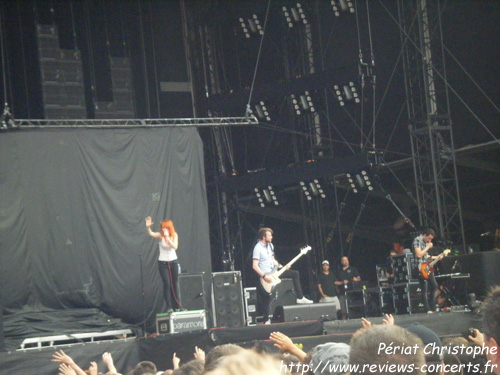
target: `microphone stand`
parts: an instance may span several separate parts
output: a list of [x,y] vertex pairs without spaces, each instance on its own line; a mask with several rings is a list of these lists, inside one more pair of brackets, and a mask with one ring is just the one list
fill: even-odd
[[346,205],[345,202],[341,202],[340,208],[335,219],[335,221],[332,226],[332,228],[328,235],[327,236],[326,242],[329,243],[332,241],[334,232],[337,225],[340,220],[340,216],[342,212],[342,210],[345,206]]
[[388,194],[387,193],[386,197],[392,204],[404,219],[407,224],[411,226],[414,231],[418,231],[418,230],[412,222],[403,212],[396,204],[392,199],[390,195]]
[[351,232],[346,240],[346,242],[349,242],[348,258],[350,255],[350,254],[352,246],[352,239],[355,228],[356,228],[362,213],[365,207],[365,204],[361,202],[360,209],[353,225],[352,231]]

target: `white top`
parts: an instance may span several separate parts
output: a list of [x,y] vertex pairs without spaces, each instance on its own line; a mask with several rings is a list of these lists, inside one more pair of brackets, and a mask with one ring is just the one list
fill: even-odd
[[254,248],[253,253],[253,259],[259,259],[258,265],[261,270],[266,274],[272,272],[274,269],[274,249],[272,243],[270,243],[266,246],[260,241],[258,241]]
[[167,244],[164,237],[162,237],[161,241],[158,242],[159,246],[159,256],[158,260],[161,261],[170,261],[177,260],[178,258],[176,252],[171,246]]

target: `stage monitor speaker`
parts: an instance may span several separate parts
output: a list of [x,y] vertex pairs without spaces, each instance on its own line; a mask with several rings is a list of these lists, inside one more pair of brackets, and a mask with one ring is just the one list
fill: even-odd
[[241,275],[240,271],[232,271],[228,272],[222,272],[212,273],[212,307],[214,310],[214,327],[240,327],[244,326],[245,320],[245,316]]
[[270,310],[273,315],[275,310],[279,307],[291,305],[295,305],[297,299],[293,284],[293,280],[288,278],[284,278],[280,283],[276,285],[274,293],[275,293],[275,297],[272,301],[270,305]]
[[295,321],[316,320],[334,320],[337,318],[336,303],[319,303],[317,304],[301,304],[277,307],[275,317],[276,321],[291,322]]
[[204,272],[200,273],[188,274],[179,274],[179,289],[180,299],[182,306],[188,310],[207,310],[206,301],[204,289]]

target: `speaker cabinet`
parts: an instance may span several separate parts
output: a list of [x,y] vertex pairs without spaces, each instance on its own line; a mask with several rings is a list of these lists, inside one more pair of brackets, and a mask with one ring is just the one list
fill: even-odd
[[277,307],[275,313],[275,320],[279,321],[287,322],[313,320],[335,320],[337,316],[336,305],[335,303],[320,303],[316,304],[301,304]]
[[212,273],[212,307],[214,310],[214,327],[240,327],[244,326],[245,319],[244,315],[245,315],[243,299],[243,291],[240,271],[233,271],[229,272],[222,272]]
[[179,289],[180,299],[182,306],[188,310],[207,310],[206,301],[204,289],[204,272],[200,273],[188,274],[179,274]]
[[295,305],[297,299],[293,284],[293,280],[288,278],[284,278],[275,288],[274,294],[275,292],[274,298],[270,305],[270,311],[274,316],[275,309],[279,307],[291,305]]

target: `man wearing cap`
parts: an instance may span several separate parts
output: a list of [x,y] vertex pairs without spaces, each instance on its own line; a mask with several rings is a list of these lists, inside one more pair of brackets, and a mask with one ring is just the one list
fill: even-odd
[[340,310],[340,302],[338,298],[335,283],[335,277],[333,273],[330,269],[329,261],[325,259],[322,263],[322,271],[318,277],[318,289],[321,296],[320,303],[335,303],[337,312]]

